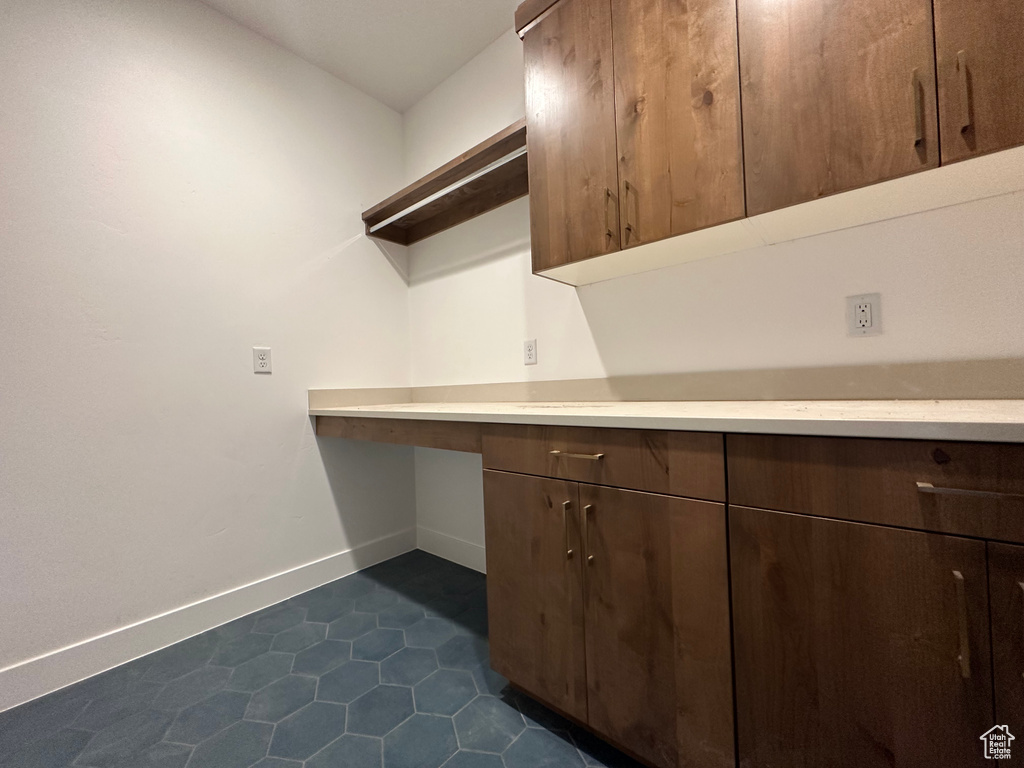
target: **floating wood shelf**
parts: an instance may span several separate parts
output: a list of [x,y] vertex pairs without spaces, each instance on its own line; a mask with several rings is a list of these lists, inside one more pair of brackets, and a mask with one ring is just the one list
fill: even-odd
[[526,195],[529,191],[526,149],[526,126],[524,118],[362,214],[367,235],[403,245],[409,245]]

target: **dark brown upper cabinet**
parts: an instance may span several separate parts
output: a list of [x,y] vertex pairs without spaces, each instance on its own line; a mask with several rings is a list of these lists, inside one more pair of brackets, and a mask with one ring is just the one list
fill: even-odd
[[611,0],[562,0],[528,30],[524,36],[528,155],[533,268],[537,271],[619,249],[619,240],[611,13]]
[[748,215],[758,214],[938,166],[939,158],[932,0],[738,0],[744,147]]
[[621,239],[623,249],[744,217],[744,201],[735,0],[616,0],[612,6]]
[[949,163],[1024,143],[1024,4],[1019,0],[934,0],[942,163]]

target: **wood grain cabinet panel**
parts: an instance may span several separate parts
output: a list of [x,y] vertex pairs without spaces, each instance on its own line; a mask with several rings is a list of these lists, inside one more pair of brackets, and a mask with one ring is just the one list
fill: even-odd
[[979,739],[993,724],[985,543],[965,539],[751,509],[731,507],[730,521],[739,765],[745,768],[893,768],[969,767],[986,765]]
[[619,236],[611,15],[611,0],[562,0],[524,34],[532,251],[534,272],[619,249]]
[[727,435],[730,502],[740,505],[1014,542],[1024,542],[1024,445],[933,441],[754,435]]
[[995,691],[995,723],[1008,726],[1012,734],[1024,733],[1024,547],[990,543],[988,547],[992,641]]
[[585,614],[590,727],[658,768],[684,766],[719,768],[735,766],[725,514],[723,505],[584,485],[579,492],[584,516],[586,600]]
[[676,432],[647,430],[493,424],[485,426],[482,439],[484,468],[567,479],[596,484],[718,501],[725,501],[725,470],[722,435],[714,433]]
[[743,217],[744,205],[735,0],[616,0],[612,3],[621,239],[624,248],[681,234]]
[[932,0],[738,0],[744,147],[748,215],[754,215],[937,166],[939,161]]
[[934,0],[939,107],[943,164],[985,153],[1024,144],[1024,4],[1019,0]]
[[577,484],[563,481],[484,471],[484,485],[488,612],[491,666],[531,694],[582,722],[587,718],[581,539]]

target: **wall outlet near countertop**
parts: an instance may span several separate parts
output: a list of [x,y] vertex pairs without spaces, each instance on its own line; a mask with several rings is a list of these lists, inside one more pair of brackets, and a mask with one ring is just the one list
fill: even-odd
[[271,349],[268,347],[253,347],[253,371],[257,374],[268,374],[272,373],[272,368]]
[[535,339],[524,341],[524,365],[536,365],[538,361],[537,348],[537,340]]
[[848,335],[853,336],[867,336],[878,335],[882,334],[881,317],[881,305],[880,294],[876,293],[846,297],[846,311]]

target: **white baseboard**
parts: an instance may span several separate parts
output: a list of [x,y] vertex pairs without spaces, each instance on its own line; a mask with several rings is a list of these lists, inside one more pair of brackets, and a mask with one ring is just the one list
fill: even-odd
[[0,712],[14,707],[213,628],[416,548],[418,531],[411,528],[230,590],[24,661],[0,670]]
[[422,527],[417,527],[417,544],[418,548],[435,555],[472,569],[482,573],[486,573],[485,557],[485,547],[436,531]]

